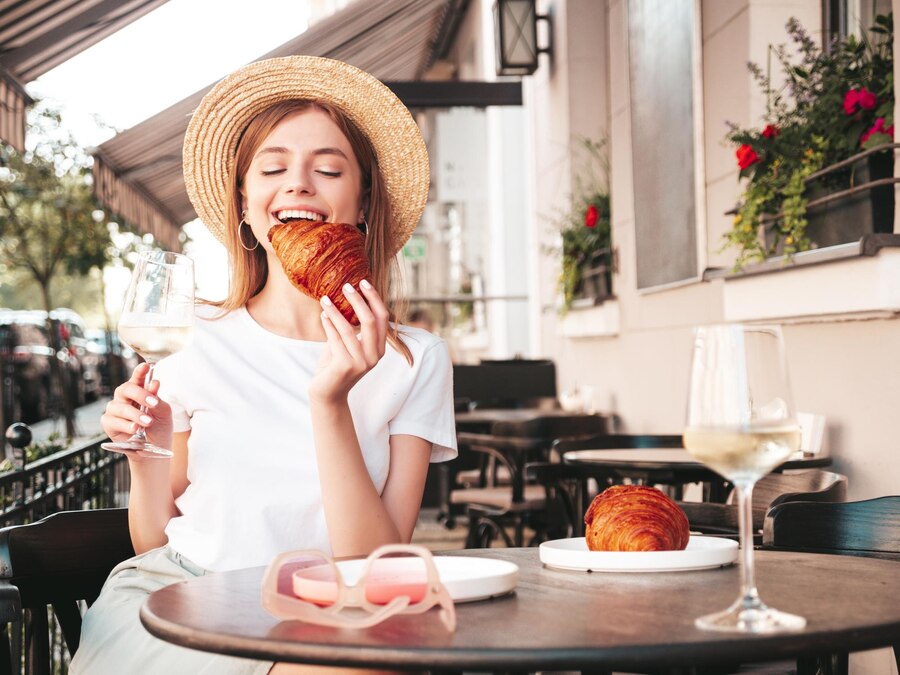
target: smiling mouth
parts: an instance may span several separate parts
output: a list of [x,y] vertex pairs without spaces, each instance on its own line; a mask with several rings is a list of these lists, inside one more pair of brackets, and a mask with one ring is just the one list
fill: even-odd
[[304,220],[316,222],[325,222],[325,216],[319,213],[307,210],[286,209],[282,209],[273,214],[278,221],[284,224]]

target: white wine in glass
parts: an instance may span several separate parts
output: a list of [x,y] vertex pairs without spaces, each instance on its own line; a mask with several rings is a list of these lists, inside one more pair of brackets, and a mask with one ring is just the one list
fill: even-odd
[[804,618],[776,610],[765,605],[760,598],[755,584],[752,515],[752,491],[756,482],[785,461],[799,448],[800,432],[792,401],[781,332],[778,326],[717,325],[700,327],[696,332],[691,370],[687,420],[683,441],[689,453],[731,482],[737,490],[741,549],[741,595],[727,610],[698,618],[695,623],[700,629],[754,633],[772,633],[801,630],[807,625]]
[[[142,253],[136,265],[126,296],[123,311],[118,324],[119,339],[146,360],[150,366],[144,383],[152,381],[154,365],[161,359],[186,347],[192,338],[194,309],[194,276],[193,261],[184,255],[159,250]],[[103,443],[101,447],[110,451],[155,458],[172,457],[171,449],[159,447],[148,440],[142,426],[129,440]]]

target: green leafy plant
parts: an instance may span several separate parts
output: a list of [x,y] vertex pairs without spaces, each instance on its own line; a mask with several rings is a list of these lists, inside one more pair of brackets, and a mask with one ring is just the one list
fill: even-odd
[[[893,23],[891,14],[878,16],[862,40],[853,35],[833,42],[823,51],[794,18],[787,23],[787,31],[797,55],[791,56],[786,46],[770,47],[770,62],[773,55],[785,75],[784,85],[776,89],[769,73],[753,62],[748,67],[767,97],[767,113],[762,128],[743,129],[731,123],[727,140],[735,146],[740,178],[747,181],[731,230],[725,234],[724,248],[738,248],[737,269],[749,262],[763,260],[780,248],[786,256],[814,247],[807,235],[807,179],[820,170],[865,150],[893,142]],[[824,187],[835,189],[848,187],[853,177],[848,169],[831,173],[821,181]],[[767,245],[760,233],[763,226],[770,231],[772,243]]]
[[[70,448],[72,444],[72,440],[62,436],[56,432],[52,432],[45,441],[34,442],[24,448],[24,462],[26,465],[54,454]],[[16,468],[11,459],[7,458],[0,461],[0,473],[12,471]]]
[[597,261],[598,255],[606,265],[610,264],[611,232],[611,207],[608,186],[608,166],[605,155],[605,141],[583,139],[584,162],[578,173],[568,209],[557,222],[561,238],[561,245],[550,252],[561,255],[561,270],[558,285],[562,298],[562,312],[567,311],[580,291],[584,271]]

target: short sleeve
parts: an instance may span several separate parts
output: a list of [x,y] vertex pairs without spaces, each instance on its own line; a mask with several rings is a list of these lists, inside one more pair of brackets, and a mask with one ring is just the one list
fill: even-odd
[[176,367],[174,361],[177,355],[173,355],[162,360],[154,367],[154,378],[160,382],[160,387],[158,393],[160,399],[168,404],[171,408],[173,419],[173,432],[191,431],[190,417],[184,405],[180,400],[178,395],[179,389],[178,383],[180,369]]
[[410,435],[419,437],[433,444],[430,462],[440,462],[450,460],[458,456],[453,401],[452,366],[446,345],[441,339],[433,343],[422,353],[415,378],[406,400],[396,415],[389,423],[389,435]]

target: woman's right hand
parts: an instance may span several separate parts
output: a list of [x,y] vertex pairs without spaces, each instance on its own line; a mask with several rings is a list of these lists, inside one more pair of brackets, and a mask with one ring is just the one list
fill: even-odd
[[[149,440],[160,447],[172,448],[173,422],[170,406],[158,398],[159,380],[152,380],[146,389],[143,385],[150,367],[147,363],[141,363],[134,371],[130,379],[115,389],[113,398],[107,405],[105,412],[101,417],[101,427],[112,441],[127,440],[136,432],[139,427],[144,427]],[[144,414],[140,409],[143,404],[147,409]]]

